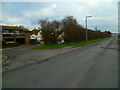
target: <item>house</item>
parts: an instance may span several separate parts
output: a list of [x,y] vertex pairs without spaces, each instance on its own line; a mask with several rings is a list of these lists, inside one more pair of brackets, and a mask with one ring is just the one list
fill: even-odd
[[1,40],[5,40],[7,44],[8,43],[14,43],[18,42],[20,44],[29,44],[30,42],[30,31],[22,26],[2,26],[4,25],[0,26],[0,35],[3,37],[0,38]]
[[61,33],[63,34],[60,34],[57,38],[58,42],[59,40],[58,44],[64,44],[65,43],[64,38],[64,32]]
[[30,39],[36,43],[36,42],[40,43],[42,40],[42,31],[40,30],[32,30],[31,32]]

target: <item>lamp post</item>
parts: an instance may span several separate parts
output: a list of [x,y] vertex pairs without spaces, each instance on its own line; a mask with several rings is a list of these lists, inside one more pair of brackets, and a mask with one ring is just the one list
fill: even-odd
[[86,25],[86,41],[88,41],[88,35],[87,24],[87,18],[92,17],[93,16],[87,16],[85,17]]

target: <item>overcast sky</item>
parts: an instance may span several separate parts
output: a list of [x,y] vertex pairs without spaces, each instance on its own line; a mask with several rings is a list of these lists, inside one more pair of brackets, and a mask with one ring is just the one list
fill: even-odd
[[2,23],[0,24],[5,25],[22,25],[26,27],[31,30],[34,28],[36,28],[39,26],[38,21],[39,19],[43,19],[47,18],[50,20],[61,20],[66,16],[70,15],[75,17],[77,19],[78,23],[84,26],[85,28],[85,17],[90,15],[91,16],[93,17],[89,18],[88,19],[88,28],[94,30],[97,25],[97,28],[101,30],[102,31],[109,30],[112,32],[118,32],[118,2],[113,1],[107,2],[100,2],[97,0],[93,0],[85,2],[56,2],[55,1],[53,2],[2,2]]

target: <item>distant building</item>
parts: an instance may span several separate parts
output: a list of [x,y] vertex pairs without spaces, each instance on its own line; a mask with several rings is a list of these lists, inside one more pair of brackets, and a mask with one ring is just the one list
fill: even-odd
[[59,40],[58,44],[64,44],[65,43],[64,38],[64,32],[61,33],[63,34],[60,34],[57,38],[58,42]]
[[112,33],[112,36],[118,36],[118,33]]
[[0,37],[1,40],[5,40],[7,43],[14,42],[14,43],[18,42],[20,44],[29,44],[30,42],[30,31],[27,29],[21,26],[0,26],[0,33],[1,39]]

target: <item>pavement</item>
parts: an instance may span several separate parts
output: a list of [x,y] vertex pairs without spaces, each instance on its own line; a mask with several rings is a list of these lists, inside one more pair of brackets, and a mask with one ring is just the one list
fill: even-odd
[[[98,43],[96,43],[89,45],[81,47],[79,47],[75,49],[48,59],[44,62],[41,63],[39,62],[19,68],[13,70],[8,72],[3,73],[3,88],[118,88],[118,44],[117,40],[118,41],[116,37],[113,37]],[[35,51],[40,53],[39,49],[38,51],[36,51],[38,50]],[[19,53],[21,50],[20,48]],[[32,54],[28,55],[31,56],[31,55]]]
[[32,49],[32,47],[40,46],[42,45],[21,45],[20,47],[10,48],[3,49],[2,54],[3,68],[2,67],[3,72],[9,71],[23,66],[25,65],[32,64],[38,62],[40,63],[41,62],[45,61],[49,58],[56,56],[56,55],[64,53],[72,50],[76,48],[72,48],[70,47],[72,46],[58,49]]

